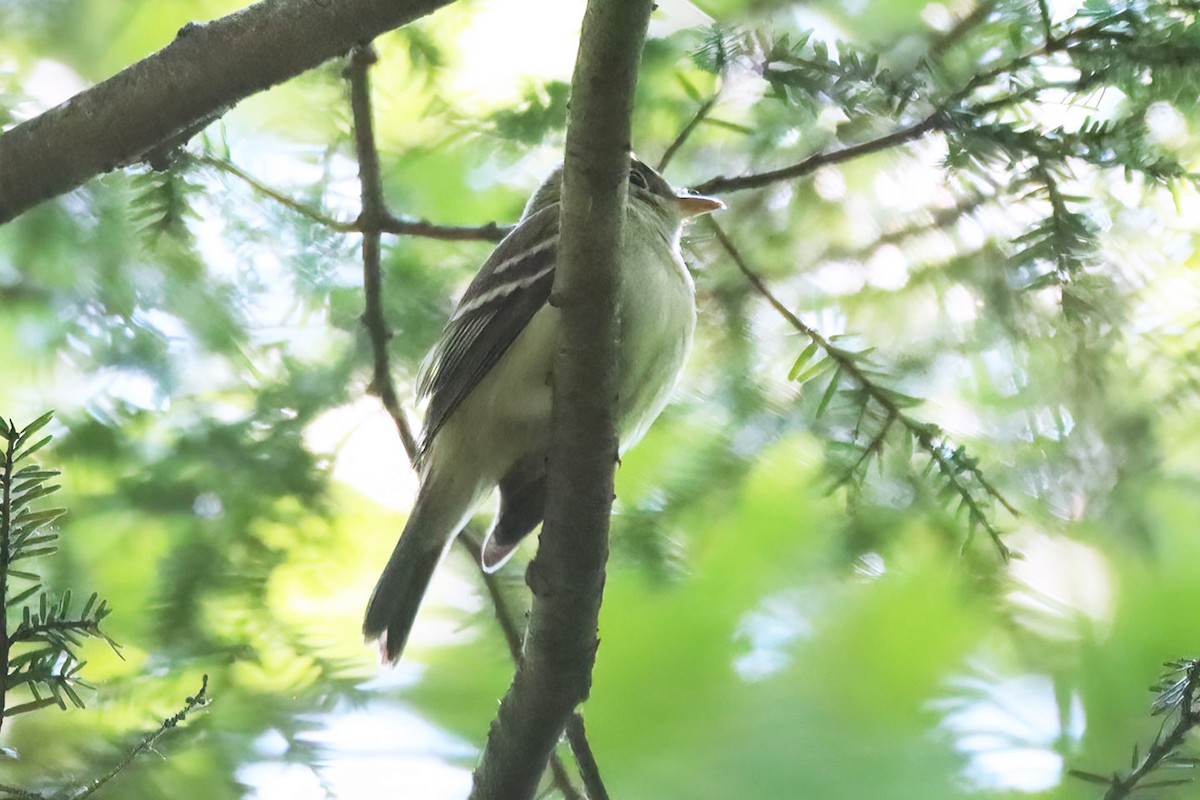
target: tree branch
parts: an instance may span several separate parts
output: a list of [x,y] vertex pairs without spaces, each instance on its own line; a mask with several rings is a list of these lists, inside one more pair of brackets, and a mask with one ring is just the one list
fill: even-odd
[[663,173],[675,155],[699,125],[705,119],[715,106],[720,96],[721,86],[719,85],[708,99],[701,104],[691,118],[680,131],[664,152],[656,167],[656,171]]
[[652,5],[651,0],[590,0],[584,18],[573,84],[567,138],[558,265],[551,302],[563,312],[553,376],[554,402],[545,522],[537,555],[526,573],[534,598],[522,660],[490,731],[471,794],[472,800],[525,800],[533,796],[541,772],[573,711],[588,695],[597,644],[597,624],[602,593],[617,444],[615,429],[616,303],[618,252],[627,186],[630,128],[638,65]]
[[822,167],[842,163],[872,153],[881,151],[919,138],[932,131],[939,129],[945,122],[944,112],[939,108],[918,122],[873,140],[832,151],[814,154],[791,166],[766,172],[728,178],[721,176],[715,177],[693,187],[693,191],[702,194],[716,194],[763,187],[779,182],[809,175]]
[[[1164,678],[1155,689],[1160,692],[1152,707],[1152,714],[1167,714],[1153,742],[1140,760],[1135,746],[1130,772],[1123,776],[1118,772],[1107,776],[1076,769],[1068,769],[1070,775],[1090,782],[1107,786],[1102,800],[1124,800],[1140,790],[1169,787],[1192,782],[1192,777],[1145,780],[1157,769],[1169,766],[1182,767],[1192,771],[1197,764],[1197,759],[1179,752],[1193,730],[1200,725],[1200,707],[1196,692],[1200,684],[1200,660],[1191,659],[1166,663],[1176,671],[1174,676]],[[1175,722],[1168,728],[1169,715],[1175,715]]]
[[509,233],[514,226],[491,222],[476,226],[451,226],[432,223],[425,220],[396,217],[387,212],[380,222],[380,230],[386,233],[451,241],[488,241],[497,242]]
[[245,98],[295,76],[389,30],[399,27],[448,4],[450,0],[264,0],[210,23],[185,25],[168,46],[60,105],[0,135],[0,225],[40,202],[75,189],[97,174],[145,159],[153,151],[182,144],[187,138]]
[[370,340],[373,357],[373,375],[367,393],[377,395],[394,422],[410,461],[415,461],[419,453],[419,446],[404,416],[390,373],[387,346],[392,334],[387,328],[382,309],[381,240],[381,222],[385,215],[383,189],[378,153],[374,139],[368,71],[378,58],[370,44],[353,49],[346,71],[351,87],[351,101],[361,189],[362,209],[358,222],[363,234],[362,252],[363,256],[365,308],[363,322]]
[[206,707],[211,701],[207,695],[208,675],[202,677],[201,689],[193,696],[187,698],[184,706],[174,715],[164,719],[156,730],[144,738],[104,775],[94,780],[79,792],[71,795],[71,800],[83,800],[93,794],[130,765],[136,758],[144,753],[152,751],[156,742],[169,731],[183,723],[192,711]]
[[1003,559],[1009,561],[1014,554],[1002,539],[1002,533],[991,520],[977,496],[958,476],[966,472],[987,497],[998,502],[1015,517],[1019,512],[985,477],[972,460],[963,458],[936,426],[918,421],[904,412],[894,393],[877,383],[847,351],[837,347],[819,331],[805,323],[776,297],[759,274],[749,266],[739,250],[721,226],[710,218],[709,223],[719,242],[757,292],[794,328],[807,337],[837,365],[828,392],[834,391],[841,375],[845,375],[862,390],[864,396],[884,410],[885,418],[883,426],[864,449],[859,460],[846,475],[846,480],[881,447],[888,431],[894,423],[899,422],[937,468],[967,510],[972,534],[977,526],[986,531]]
[[[433,223],[426,220],[396,217],[384,207],[381,212],[375,228],[382,233],[452,241],[500,241],[514,226],[491,222],[476,226],[452,226]],[[288,208],[309,219],[340,233],[364,232],[364,224],[361,218],[351,222],[340,220],[330,216],[322,211],[292,198],[277,189],[270,187],[229,161],[209,155],[192,156],[196,163],[208,166],[238,178],[262,196]]]
[[206,154],[190,156],[198,164],[209,167],[233,176],[245,183],[258,194],[297,213],[306,218],[341,233],[348,233],[359,229],[358,223],[346,222],[332,217],[318,209],[296,200],[280,191],[265,184],[236,165],[227,160]]
[[566,729],[566,737],[573,752],[582,778],[589,795],[590,800],[609,800],[609,796],[601,778],[598,766],[586,735],[582,714],[577,711],[569,718]]
[[[387,346],[391,335],[383,315],[380,235],[389,221],[395,221],[386,208],[377,146],[374,139],[369,77],[369,68],[378,60],[374,49],[368,45],[355,48],[345,71],[351,87],[351,104],[362,197],[362,211],[353,228],[363,233],[364,307],[363,323],[370,339],[374,367],[373,376],[368,392],[378,396],[395,425],[410,462],[415,463],[419,453],[419,446],[401,406],[391,377]],[[521,632],[500,590],[495,576],[482,569],[481,545],[472,532],[465,531],[457,538],[479,569],[515,663],[520,663],[521,647]],[[556,785],[566,800],[585,800],[572,783],[562,760],[555,753],[550,760],[550,769]],[[576,756],[577,761],[589,760],[598,781],[598,774],[585,738],[572,744],[586,749],[586,757]],[[498,231],[503,229],[492,223],[488,227]],[[597,795],[595,800],[602,800],[606,795]],[[446,230],[445,226],[429,226]]]
[[962,40],[972,30],[980,24],[984,23],[998,4],[998,0],[982,0],[973,9],[960,19],[949,29],[932,41],[929,50],[930,57],[940,58]]

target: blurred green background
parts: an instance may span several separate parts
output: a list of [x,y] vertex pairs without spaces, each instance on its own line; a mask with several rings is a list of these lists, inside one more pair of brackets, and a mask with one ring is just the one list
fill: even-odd
[[[904,129],[939,109],[938,131],[763,188],[729,193],[719,222],[784,304],[862,364],[957,466],[958,492],[909,428],[884,421],[859,384],[831,368],[805,382],[788,377],[809,342],[758,296],[702,220],[686,236],[701,308],[697,345],[673,404],[621,467],[595,683],[584,717],[613,798],[1098,798],[1104,788],[1067,776],[1070,767],[1109,775],[1154,737],[1149,691],[1165,660],[1200,655],[1200,444],[1195,163],[1200,34],[1185,3],[661,1],[643,59],[634,150],[654,164],[710,97],[716,100],[665,170],[677,186],[768,170]],[[64,472],[62,553],[40,565],[52,588],[101,593],[115,609],[105,626],[125,658],[89,641],[87,710],[33,712],[4,721],[0,781],[39,791],[80,784],[106,768],[209,677],[214,704],[105,788],[106,796],[132,798],[460,797],[513,668],[476,569],[457,548],[442,567],[399,668],[384,671],[358,634],[363,606],[407,512],[415,483],[388,417],[366,391],[371,356],[363,331],[359,240],[274,201],[215,163],[229,162],[281,193],[340,221],[356,217],[358,185],[343,64],[332,63],[240,104],[193,141],[168,173],[136,168],[103,176],[0,227],[0,413],[19,425],[55,408],[55,442],[39,456]],[[394,212],[448,224],[510,223],[560,153],[582,2],[463,0],[381,40],[372,82],[388,199]],[[182,24],[235,12],[239,1],[11,0],[0,5],[0,123],[10,127],[167,44]],[[407,402],[418,363],[491,244],[385,237],[385,300],[395,377]],[[530,545],[502,572],[506,591],[519,608]],[[1006,562],[987,536],[990,524],[1022,558]],[[1021,513],[1014,517],[977,481],[980,474]]]

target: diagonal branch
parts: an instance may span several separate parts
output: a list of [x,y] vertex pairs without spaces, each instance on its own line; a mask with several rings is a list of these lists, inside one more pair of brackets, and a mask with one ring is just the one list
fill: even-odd
[[[1039,46],[974,75],[959,88],[938,102],[933,111],[919,121],[872,140],[826,152],[816,153],[790,166],[765,172],[733,177],[717,176],[693,187],[698,193],[713,194],[759,188],[809,175],[822,167],[842,163],[913,141],[934,131],[948,129],[953,112],[976,90],[1003,75],[1007,75],[1039,58],[1059,52],[1069,51],[1073,46],[1104,36],[1112,22],[1111,18],[1104,17],[1089,25],[1067,30],[1056,37],[1047,20],[1045,26],[1045,41]],[[997,3],[985,0],[947,35],[949,39],[942,47],[946,47],[987,18]],[[972,116],[989,110],[989,103],[966,109]],[[998,101],[1003,105],[1021,98],[1009,96]]]
[[837,367],[829,392],[833,390],[842,374],[846,376],[863,392],[864,396],[884,410],[886,416],[882,432],[873,437],[853,471],[875,451],[882,447],[884,436],[894,423],[899,422],[928,456],[967,510],[972,531],[978,526],[986,531],[1003,559],[1007,561],[1014,555],[1002,538],[1002,534],[985,510],[979,498],[959,477],[964,471],[977,483],[986,496],[998,502],[1015,517],[1018,511],[985,477],[973,461],[962,458],[959,449],[954,448],[936,426],[921,422],[905,413],[895,394],[877,383],[851,354],[835,345],[815,328],[806,324],[777,298],[764,281],[748,264],[729,236],[715,221],[710,219],[709,223],[717,239],[752,286],[791,326],[811,340]]
[[940,58],[966,37],[972,30],[986,21],[998,4],[998,0],[981,0],[972,10],[962,17],[951,27],[932,41],[929,50],[929,56],[933,58]]
[[[385,208],[379,214],[377,230],[384,233],[452,241],[500,241],[513,227],[492,222],[477,226],[455,226],[438,224],[419,219],[397,217]],[[229,161],[209,155],[194,156],[196,163],[216,169],[238,178],[259,194],[294,211],[300,215],[340,233],[364,232],[364,224],[361,218],[351,222],[337,219],[310,205],[303,203],[264,183]]]
[[0,135],[0,225],[41,202],[76,188],[98,174],[148,158],[154,152],[183,144],[188,137],[244,99],[313,68],[389,30],[397,28],[448,4],[451,0],[261,0],[251,6],[208,23],[185,25],[167,46],[98,85]]
[[342,221],[332,217],[318,209],[296,200],[280,191],[267,185],[228,160],[205,154],[192,157],[197,164],[215,169],[237,178],[248,185],[258,194],[307,218],[340,233],[348,233],[358,229],[356,223]]
[[917,139],[945,125],[945,113],[939,108],[920,121],[878,138],[836,150],[814,154],[791,166],[766,172],[734,177],[715,177],[693,187],[694,191],[701,194],[716,194],[758,188],[808,175],[825,166],[843,163],[866,155],[888,149]]
[[202,677],[201,689],[193,696],[187,698],[184,706],[174,715],[164,719],[156,730],[145,737],[104,775],[94,780],[81,791],[71,795],[71,800],[83,800],[97,791],[130,765],[136,758],[145,753],[152,752],[157,741],[169,731],[181,725],[193,711],[205,708],[211,701],[207,694],[208,686],[208,674]]
[[[1105,776],[1078,769],[1067,770],[1071,775],[1089,782],[1107,786],[1102,800],[1124,800],[1141,790],[1174,786],[1193,782],[1191,777],[1145,780],[1157,769],[1172,766],[1192,770],[1198,764],[1197,759],[1180,753],[1191,732],[1200,725],[1200,700],[1197,696],[1200,685],[1200,660],[1191,659],[1169,662],[1165,665],[1174,669],[1176,673],[1165,677],[1155,689],[1160,692],[1152,707],[1152,714],[1167,714],[1151,746],[1140,760],[1135,746],[1130,771],[1123,776],[1118,772]],[[1167,727],[1171,716],[1175,717],[1174,723]]]
[[716,105],[720,95],[720,84],[707,100],[702,103],[688,122],[680,131],[664,152],[656,167],[656,171],[663,173],[675,155],[695,130],[704,120]]

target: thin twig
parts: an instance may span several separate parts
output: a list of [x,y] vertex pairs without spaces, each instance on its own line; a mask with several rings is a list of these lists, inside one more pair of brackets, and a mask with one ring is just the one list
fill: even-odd
[[[450,241],[498,241],[508,234],[514,226],[491,222],[478,226],[455,226],[436,224],[422,219],[400,218],[386,213],[380,221],[380,230],[385,233]],[[354,224],[355,230],[361,225],[361,221]]]
[[[443,225],[420,219],[397,217],[384,209],[376,227],[382,233],[450,241],[500,241],[514,226],[491,222],[477,226],[459,226]],[[364,232],[364,220],[345,221],[337,219],[278,190],[267,185],[229,161],[205,154],[193,156],[196,163],[216,169],[239,179],[263,196],[294,211],[300,215],[340,233]]]
[[309,219],[339,232],[354,232],[357,224],[336,219],[265,184],[229,161],[205,154],[193,156],[196,163],[216,169],[237,178],[247,184],[257,193],[296,212]]
[[591,800],[609,800],[609,796],[600,774],[598,766],[586,735],[582,714],[577,711],[569,718],[566,728],[566,737],[575,756],[582,779]]
[[972,11],[960,19],[949,29],[934,40],[931,44],[929,50],[929,55],[935,58],[939,58],[965,37],[971,30],[986,20],[998,3],[997,0],[985,0],[977,4]]
[[1047,42],[1053,40],[1052,18],[1047,0],[1037,0],[1039,15],[1043,28],[1044,37]]
[[977,89],[1001,75],[1008,74],[1039,57],[1069,50],[1073,45],[1088,40],[1095,34],[1102,32],[1112,22],[1108,17],[1091,24],[1054,37],[1047,28],[1047,37],[1043,44],[1032,50],[975,75],[961,87],[943,100],[936,108],[920,121],[875,139],[832,151],[813,154],[791,166],[765,172],[733,177],[717,176],[694,186],[694,190],[701,193],[716,193],[758,188],[808,175],[822,167],[842,163],[909,142],[946,127],[952,110]]
[[[372,48],[365,46],[353,50],[346,73],[351,85],[351,100],[362,191],[362,212],[354,227],[363,234],[364,287],[365,307],[363,322],[368,331],[373,355],[374,373],[368,392],[378,396],[395,425],[410,462],[415,465],[419,455],[419,446],[401,406],[391,376],[387,348],[390,337],[383,314],[380,256],[380,233],[388,226],[416,226],[421,229],[407,227],[403,233],[429,236],[438,233],[435,238],[453,239],[452,231],[481,231],[487,229],[499,239],[507,230],[492,223],[479,229],[456,229],[424,223],[402,222],[388,213],[383,195],[381,172],[373,131],[368,70],[377,58]],[[467,550],[480,573],[515,663],[520,663],[522,643],[520,629],[495,576],[482,569],[481,545],[473,531],[463,531],[457,541]],[[567,800],[588,800],[572,783],[566,768],[557,754],[552,754],[549,766],[555,785]],[[464,235],[458,239],[486,238]]]
[[[987,516],[971,491],[958,480],[958,473],[965,471],[971,474],[989,496],[997,500],[1011,513],[1017,515],[1016,509],[985,479],[976,466],[957,468],[947,453],[950,446],[934,427],[920,422],[906,414],[885,389],[874,382],[851,356],[835,346],[816,329],[806,324],[777,298],[764,281],[748,264],[734,243],[718,223],[710,218],[709,223],[718,240],[742,273],[756,290],[790,325],[810,339],[837,365],[837,369],[858,385],[869,399],[883,408],[887,415],[888,425],[898,420],[937,465],[940,472],[960,497],[967,508],[971,521],[979,525],[987,532],[1005,561],[1012,557],[1012,552],[1003,541],[1001,533]],[[871,443],[876,446],[881,440]]]
[[[1197,706],[1197,690],[1200,685],[1200,660],[1170,663],[1167,666],[1182,666],[1184,676],[1167,687],[1155,703],[1153,713],[1176,710],[1178,716],[1168,732],[1165,720],[1153,743],[1139,762],[1136,749],[1134,753],[1135,766],[1122,778],[1117,772],[1108,777],[1076,769],[1068,770],[1073,776],[1095,783],[1109,784],[1102,800],[1123,800],[1139,789],[1170,786],[1190,782],[1190,779],[1169,779],[1151,783],[1141,783],[1149,774],[1173,757],[1186,740],[1190,732],[1200,724],[1200,710]],[[1196,766],[1193,759],[1179,762],[1180,766]]]
[[1182,687],[1182,694],[1177,707],[1179,714],[1175,724],[1165,736],[1160,733],[1139,764],[1123,779],[1114,778],[1112,786],[1104,795],[1104,800],[1122,800],[1132,794],[1142,780],[1183,744],[1190,731],[1200,723],[1200,709],[1197,709],[1196,696],[1197,686],[1200,681],[1200,661],[1193,661],[1188,664]]
[[683,127],[664,152],[655,169],[660,173],[664,172],[671,160],[699,125],[707,116],[715,105],[720,94],[720,84],[718,87],[706,101],[701,104],[687,124]]
[[145,737],[105,775],[95,780],[80,792],[72,796],[70,800],[83,800],[91,795],[127,767],[140,755],[151,750],[156,741],[167,732],[182,723],[193,710],[206,706],[210,701],[207,695],[208,676],[204,674],[200,691],[194,696],[188,697],[183,708],[171,717],[164,719],[157,730]]
[[943,110],[939,108],[918,122],[878,138],[836,150],[814,154],[791,166],[766,172],[733,177],[715,177],[693,187],[697,193],[709,194],[765,187],[774,183],[790,180],[810,174],[822,167],[846,162],[871,153],[882,151],[919,138],[944,126],[946,117]]
[[419,447],[401,408],[390,374],[388,343],[391,337],[383,315],[381,263],[381,224],[386,215],[379,159],[373,131],[368,70],[377,59],[374,49],[367,45],[353,50],[346,72],[351,84],[351,101],[362,198],[362,210],[358,222],[363,238],[362,251],[363,255],[365,308],[363,322],[370,340],[373,357],[373,375],[367,393],[377,395],[394,422],[410,461],[415,461],[419,454]]
[[[501,582],[495,573],[491,573],[479,569],[481,580],[493,604],[496,618],[504,637],[514,663],[519,662],[522,654],[523,626],[519,625],[515,615],[511,610],[501,588]],[[482,565],[482,541],[476,531],[469,527],[458,536],[458,543],[469,555],[475,565]]]

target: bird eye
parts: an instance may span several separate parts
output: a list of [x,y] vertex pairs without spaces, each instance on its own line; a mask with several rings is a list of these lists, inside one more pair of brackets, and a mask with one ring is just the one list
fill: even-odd
[[635,169],[631,169],[629,177],[630,183],[635,186],[643,189],[647,188],[647,181],[644,175]]

